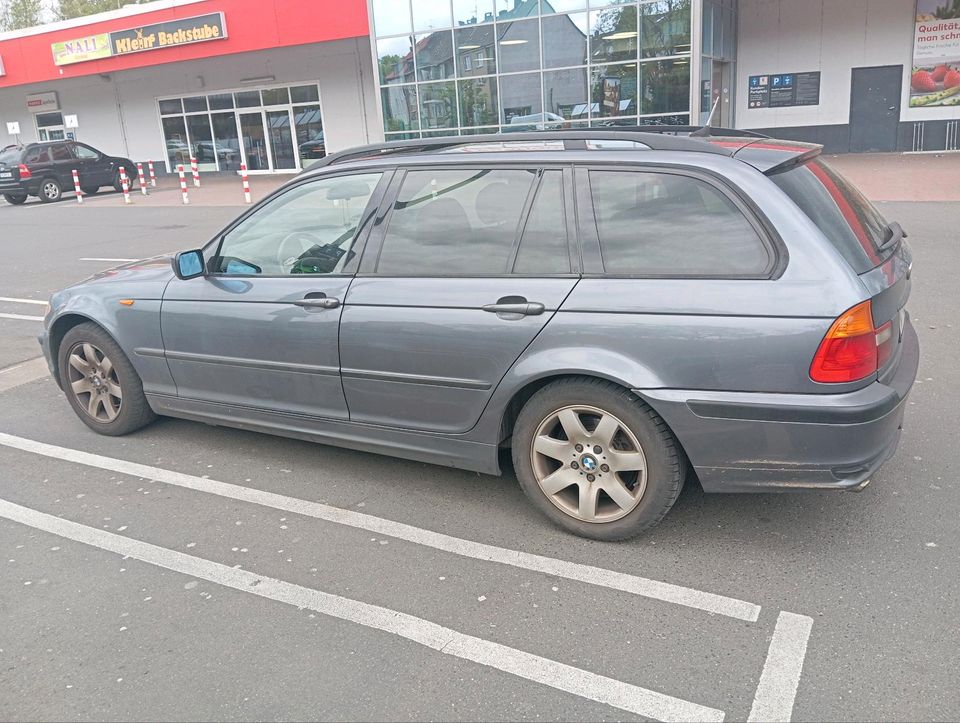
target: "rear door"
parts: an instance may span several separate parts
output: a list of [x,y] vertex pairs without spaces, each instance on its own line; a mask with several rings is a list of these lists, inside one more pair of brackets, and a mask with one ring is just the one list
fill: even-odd
[[76,164],[76,160],[69,145],[65,142],[51,144],[50,149],[51,159],[53,166],[53,172],[64,191],[73,190],[72,171]]
[[99,187],[113,184],[112,169],[109,163],[104,160],[100,153],[92,148],[81,143],[71,144],[82,186],[89,188]]
[[412,168],[398,174],[346,301],[341,323],[340,342],[343,385],[351,420],[405,428],[450,433],[465,432],[475,425],[498,382],[547,323],[579,279],[579,262],[574,260],[569,195],[572,178],[567,169],[532,166]]

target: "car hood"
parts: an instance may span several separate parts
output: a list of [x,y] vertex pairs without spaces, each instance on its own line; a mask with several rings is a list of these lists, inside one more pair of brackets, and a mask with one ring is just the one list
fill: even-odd
[[81,282],[82,285],[105,283],[161,283],[165,285],[174,275],[172,267],[172,254],[165,254],[145,259],[128,262],[96,273]]

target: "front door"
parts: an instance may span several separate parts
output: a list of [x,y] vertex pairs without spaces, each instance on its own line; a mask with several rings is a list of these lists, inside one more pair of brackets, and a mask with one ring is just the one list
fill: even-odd
[[238,113],[238,118],[240,130],[242,156],[249,172],[267,172],[271,171],[270,155],[262,110],[260,111]]
[[357,244],[361,242],[382,173],[365,173],[306,181],[265,202],[204,250],[208,275],[190,280],[173,280],[165,291],[161,315],[165,356],[181,397],[207,402],[302,416],[346,419],[348,415],[341,385],[338,334],[342,306],[357,263]]
[[570,178],[564,170],[528,168],[499,169],[467,168],[410,170],[394,184],[392,207],[385,222],[378,225],[365,252],[360,274],[349,290],[341,324],[341,353],[343,385],[352,421],[456,434],[473,428],[502,377],[551,318],[577,282],[568,240],[568,223],[563,190]]
[[850,152],[891,152],[896,150],[899,125],[903,66],[852,68],[850,120]]

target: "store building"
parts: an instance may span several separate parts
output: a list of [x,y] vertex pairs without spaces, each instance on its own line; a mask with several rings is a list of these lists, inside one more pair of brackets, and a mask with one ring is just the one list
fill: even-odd
[[164,160],[167,171],[194,155],[207,171],[233,171],[244,161],[253,172],[295,172],[330,151],[379,140],[592,126],[703,123],[714,111],[714,125],[760,130],[771,135],[820,142],[831,152],[956,150],[960,141],[960,22],[960,9],[945,0],[344,0],[159,0],[96,16],[0,35],[0,143],[71,137],[137,160]]

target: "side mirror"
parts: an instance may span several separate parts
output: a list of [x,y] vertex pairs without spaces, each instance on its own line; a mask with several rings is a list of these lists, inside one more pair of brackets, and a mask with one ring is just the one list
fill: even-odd
[[173,259],[172,263],[174,272],[179,279],[185,280],[204,275],[204,260],[201,250],[193,250],[178,253]]

